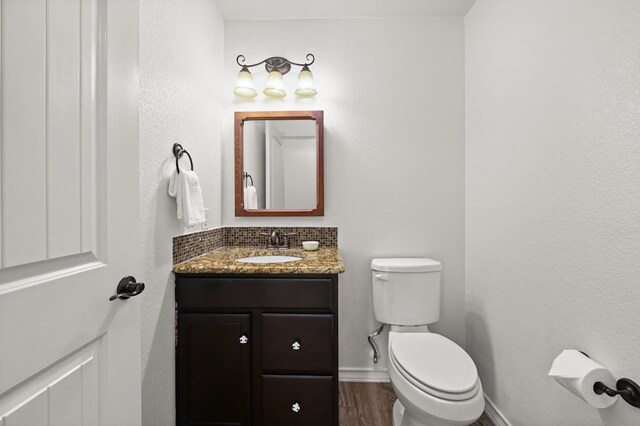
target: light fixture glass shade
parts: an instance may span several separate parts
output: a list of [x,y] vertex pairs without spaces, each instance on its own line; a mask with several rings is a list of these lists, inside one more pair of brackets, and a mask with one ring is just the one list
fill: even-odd
[[316,95],[317,91],[314,84],[313,75],[306,64],[302,69],[299,75],[296,91],[295,90],[296,95],[306,97],[311,97]]
[[236,80],[236,84],[232,92],[237,96],[245,98],[254,98],[257,94],[254,84],[253,80],[252,75],[246,66],[244,66],[239,73]]
[[283,75],[279,72],[274,70],[269,73],[267,81],[266,86],[263,92],[266,96],[277,98],[282,98],[286,96],[284,88]]

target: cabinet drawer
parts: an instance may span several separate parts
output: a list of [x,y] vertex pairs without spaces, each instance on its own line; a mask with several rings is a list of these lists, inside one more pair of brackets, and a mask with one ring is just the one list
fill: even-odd
[[301,376],[263,376],[263,426],[327,426],[335,424],[337,405],[335,399],[333,377]]
[[221,308],[261,308],[265,309],[280,308],[313,309],[332,309],[334,300],[332,279],[328,278],[184,278],[178,277],[176,291],[179,310]]
[[334,366],[335,347],[334,336],[334,315],[327,314],[263,314],[263,370],[275,372],[301,372],[332,373]]

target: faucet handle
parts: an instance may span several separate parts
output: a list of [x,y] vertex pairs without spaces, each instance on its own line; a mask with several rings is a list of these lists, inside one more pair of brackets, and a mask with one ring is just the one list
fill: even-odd
[[274,239],[275,241],[275,239],[272,234],[262,232],[258,235],[267,237],[266,240],[266,248],[270,248],[274,246],[275,244]]
[[289,248],[290,246],[290,239],[289,237],[297,235],[297,233],[293,232],[291,233],[281,233],[280,236],[282,237],[281,242],[281,247],[285,248]]

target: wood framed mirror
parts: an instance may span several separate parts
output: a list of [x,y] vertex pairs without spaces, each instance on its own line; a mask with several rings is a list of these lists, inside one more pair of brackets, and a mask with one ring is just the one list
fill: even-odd
[[324,216],[324,174],[323,111],[265,111],[263,112],[236,112],[234,117],[235,141],[235,216]]

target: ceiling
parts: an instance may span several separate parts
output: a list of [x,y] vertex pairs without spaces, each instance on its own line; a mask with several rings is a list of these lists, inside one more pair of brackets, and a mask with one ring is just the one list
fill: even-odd
[[218,0],[223,15],[225,20],[286,19],[374,18],[410,17],[464,17],[476,0],[313,0]]

